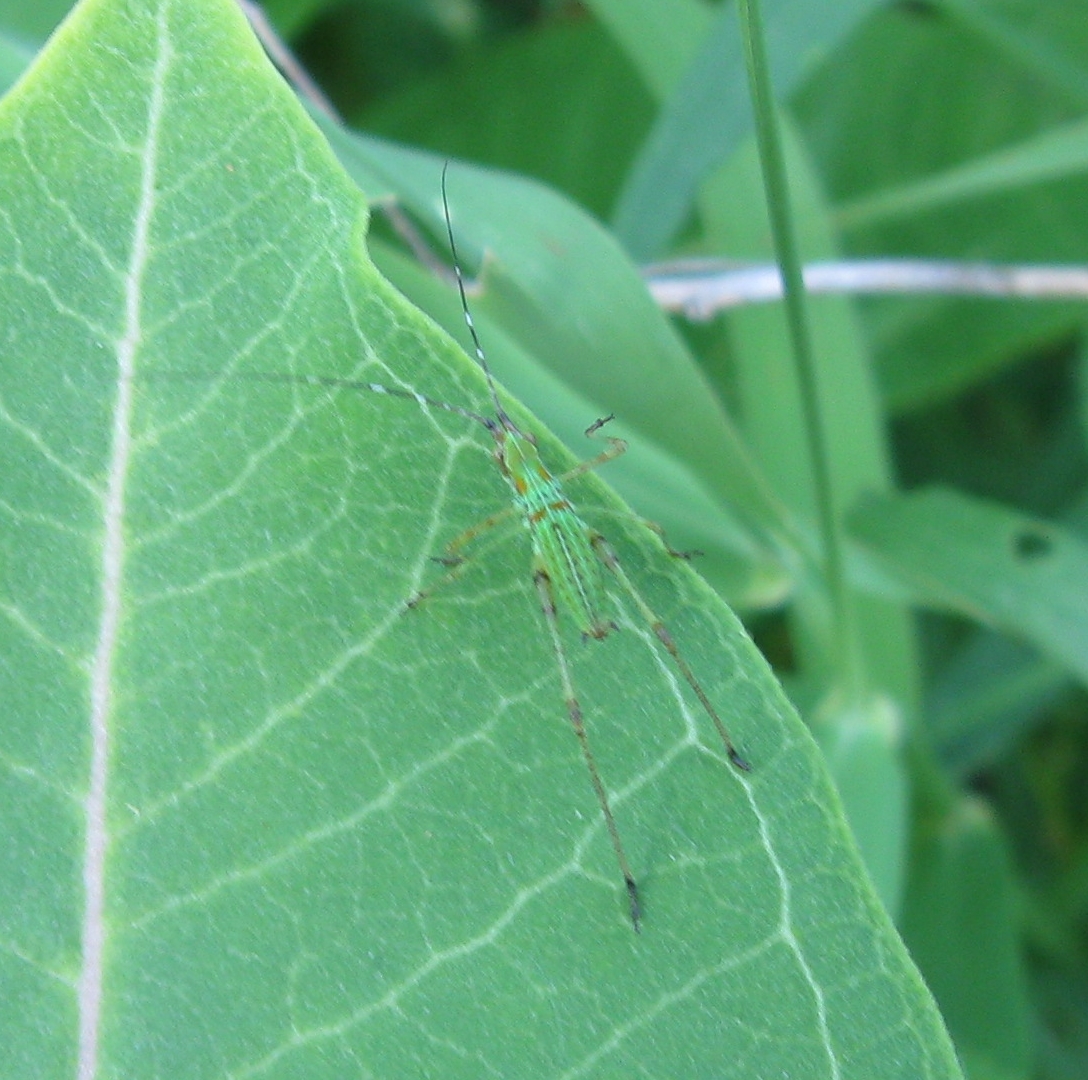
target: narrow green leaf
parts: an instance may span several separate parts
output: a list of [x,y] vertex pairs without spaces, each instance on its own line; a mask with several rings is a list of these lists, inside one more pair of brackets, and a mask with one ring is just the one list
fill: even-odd
[[33,54],[22,43],[8,36],[0,34],[0,95],[10,88],[25,69]]
[[1056,707],[1073,689],[1073,681],[1065,666],[1039,654],[1037,650],[996,632],[979,628],[942,668],[930,693],[926,711],[927,732],[943,764],[958,777],[964,780],[991,766],[1012,750],[1018,740],[1036,724],[1040,716]]
[[931,211],[968,200],[984,198],[1052,180],[1084,175],[1088,170],[1088,121],[1077,120],[1031,137],[1016,145],[976,159],[940,174],[861,198],[842,206],[837,215],[840,226],[846,230],[869,227]]
[[662,99],[670,92],[681,75],[706,31],[713,16],[711,10],[699,0],[587,0],[587,5],[609,30],[637,67],[646,85],[656,98]]
[[953,490],[935,488],[905,496],[875,496],[864,501],[851,516],[851,530],[912,593],[917,602],[954,610],[1027,639],[1045,654],[1062,662],[1083,681],[1088,680],[1088,610],[1083,602],[1088,593],[1088,546],[1061,527],[1034,519],[1004,506],[975,499]]
[[990,0],[940,0],[940,8],[950,19],[963,23],[982,38],[990,41],[1038,82],[1065,97],[1088,105],[1088,76],[1083,63],[1088,41],[1082,7],[1077,0],[1059,0],[1040,6],[1016,3],[994,3]]
[[978,801],[961,800],[942,816],[919,825],[914,845],[912,870],[904,915],[904,933],[940,999],[971,1080],[1023,1080],[1032,1075],[1032,1017],[1022,959],[1013,872],[1005,842],[985,807]]
[[[0,930],[0,1042],[13,1075],[50,1077],[629,1076],[957,1077],[953,1053],[930,998],[865,879],[814,746],[738,623],[691,571],[671,560],[593,476],[579,481],[576,497],[669,625],[754,767],[741,777],[628,601],[615,597],[620,632],[597,644],[565,634],[593,742],[644,897],[644,933],[633,933],[607,838],[563,708],[519,527],[413,612],[404,602],[439,571],[429,559],[452,535],[505,504],[486,433],[469,420],[402,400],[245,375],[360,376],[486,410],[485,387],[466,355],[378,276],[362,248],[363,203],[315,128],[264,60],[231,0],[88,0],[0,108],[0,308],[0,511],[3,515],[0,692],[9,719],[0,728]],[[541,451],[560,468],[570,458],[541,430]]]
[[[712,168],[727,158],[750,131],[752,123],[736,11],[727,4],[678,85],[637,158],[614,215],[616,234],[636,259],[655,257],[681,226],[693,203],[698,186]],[[768,6],[767,35],[777,99],[784,100],[816,63],[824,59],[856,24],[879,5],[879,0],[843,0],[831,6],[818,0],[780,0]]]
[[0,26],[19,35],[24,42],[31,41],[41,43],[55,29],[71,6],[70,0],[36,0],[34,4],[21,3],[16,0],[0,0]]

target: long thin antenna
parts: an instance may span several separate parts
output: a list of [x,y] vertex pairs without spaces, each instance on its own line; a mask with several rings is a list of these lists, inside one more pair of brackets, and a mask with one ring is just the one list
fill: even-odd
[[508,416],[499,399],[496,386],[471,315],[468,303],[462,270],[452,227],[447,194],[447,175],[449,164],[448,160],[444,162],[441,177],[441,191],[445,223],[464,318],[474,346],[476,358],[485,375],[498,420],[505,429],[517,431],[517,427]]
[[[457,405],[439,400],[408,389],[354,379],[310,374],[240,371],[235,371],[228,377],[232,380],[238,380],[295,385],[299,384],[337,389],[360,390],[413,401],[422,408],[436,408],[477,422],[490,430],[495,430],[496,422],[490,418]],[[215,373],[204,370],[188,371],[181,369],[172,369],[168,371],[151,373],[145,378],[156,381],[197,380],[204,382],[213,380],[217,377]]]

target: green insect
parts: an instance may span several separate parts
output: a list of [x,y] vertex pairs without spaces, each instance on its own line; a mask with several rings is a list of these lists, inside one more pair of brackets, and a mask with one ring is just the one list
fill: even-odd
[[[619,582],[665,649],[717,729],[730,761],[738,770],[749,771],[751,766],[737,750],[725,726],[661,619],[654,613],[626,573],[603,534],[585,524],[563,492],[562,483],[593,470],[624,453],[628,447],[621,439],[609,437],[607,449],[559,477],[553,476],[541,460],[534,436],[521,430],[503,408],[469,308],[450,217],[446,188],[447,165],[442,171],[441,188],[446,227],[464,318],[491,395],[494,416],[487,416],[404,389],[374,383],[309,376],[304,381],[322,385],[368,391],[411,400],[423,407],[437,408],[477,422],[489,431],[495,442],[494,455],[498,468],[513,491],[513,504],[459,534],[435,560],[451,569],[446,580],[453,577],[466,558],[460,553],[478,537],[517,514],[531,533],[533,580],[553,646],[568,717],[577,737],[627,891],[631,921],[636,932],[640,930],[641,908],[638,888],[592,751],[559,626],[561,612],[573,621],[585,638],[603,639],[618,627],[610,617],[605,578],[606,571]],[[408,602],[409,608],[417,608],[443,583],[416,594]],[[585,433],[592,437],[612,416],[596,421]],[[687,558],[686,553],[673,551],[666,543],[670,555]],[[664,542],[660,528],[650,524]]]

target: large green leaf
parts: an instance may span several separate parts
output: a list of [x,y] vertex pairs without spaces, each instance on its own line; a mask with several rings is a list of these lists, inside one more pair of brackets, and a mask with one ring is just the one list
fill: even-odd
[[[250,372],[365,377],[486,410],[481,379],[462,352],[379,278],[362,249],[362,202],[313,126],[266,64],[230,0],[88,0],[0,108],[2,576],[0,915],[0,1039],[10,1075],[51,1077],[631,1076],[956,1077],[956,1063],[935,1008],[864,877],[814,747],[739,625],[690,570],[673,562],[592,476],[578,482],[578,498],[668,623],[754,766],[749,777],[729,768],[713,731],[625,598],[614,598],[622,632],[585,646],[570,626],[565,636],[597,754],[646,904],[643,933],[633,933],[607,837],[560,699],[559,680],[535,599],[524,536],[493,546],[416,611],[404,610],[445,540],[504,503],[486,432],[467,419],[373,394],[243,377]],[[542,433],[543,452],[562,464],[560,445]]]

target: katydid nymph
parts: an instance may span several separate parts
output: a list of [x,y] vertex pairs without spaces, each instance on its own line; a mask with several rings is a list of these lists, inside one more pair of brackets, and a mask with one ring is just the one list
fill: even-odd
[[[541,460],[534,436],[518,427],[504,409],[469,308],[463,274],[453,232],[446,187],[448,163],[442,170],[441,190],[445,224],[462,310],[478,363],[486,379],[494,415],[482,415],[448,403],[431,400],[408,392],[370,385],[371,389],[413,398],[421,404],[444,409],[480,423],[494,437],[494,460],[513,493],[512,505],[455,537],[438,560],[456,573],[464,546],[512,515],[519,515],[530,533],[532,549],[532,576],[553,648],[568,717],[578,741],[627,892],[631,922],[636,932],[640,929],[641,905],[637,886],[588,737],[560,629],[560,617],[570,618],[584,637],[601,640],[618,627],[609,615],[605,575],[610,574],[630,597],[715,726],[731,764],[743,772],[751,768],[736,748],[726,727],[660,618],[654,613],[623,568],[604,535],[584,523],[564,494],[562,484],[619,456],[628,449],[621,439],[609,437],[607,449],[561,476],[553,476]],[[585,432],[592,437],[612,416],[595,421]],[[410,599],[409,607],[418,607],[429,595],[427,589]],[[664,544],[672,556],[685,556]]]

